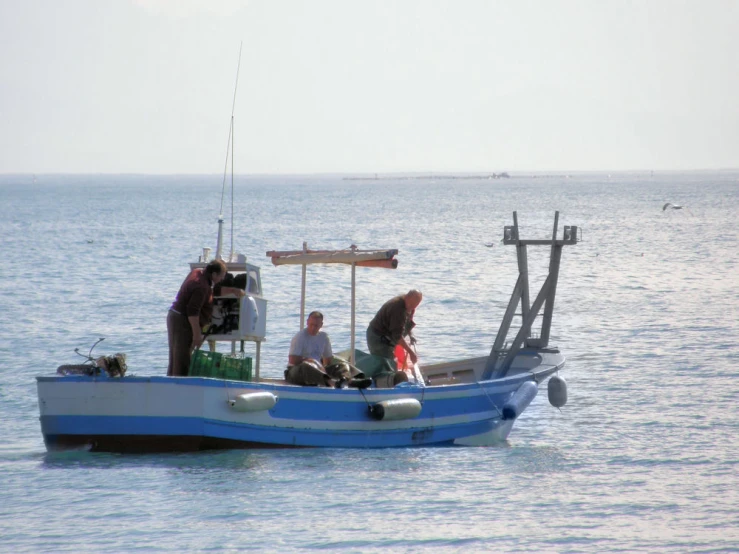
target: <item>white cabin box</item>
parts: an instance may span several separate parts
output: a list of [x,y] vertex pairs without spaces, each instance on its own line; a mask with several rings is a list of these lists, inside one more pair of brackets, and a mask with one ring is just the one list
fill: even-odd
[[[267,301],[262,295],[262,287],[259,267],[245,262],[245,257],[239,255],[239,260],[235,262],[229,261],[225,262],[228,272],[228,278],[221,282],[224,286],[240,288],[244,290],[246,294],[242,299],[231,295],[225,296],[215,296],[213,302],[212,325],[211,333],[205,338],[210,341],[248,341],[261,342],[265,340],[266,332]],[[209,260],[208,249],[204,249],[203,255],[198,262],[190,264],[191,269],[204,268]]]
[[207,340],[224,341],[256,341],[260,342],[265,339],[266,329],[267,301],[261,297],[248,294],[242,298],[236,298],[232,296],[214,297],[212,321],[214,327],[214,333],[207,336]]

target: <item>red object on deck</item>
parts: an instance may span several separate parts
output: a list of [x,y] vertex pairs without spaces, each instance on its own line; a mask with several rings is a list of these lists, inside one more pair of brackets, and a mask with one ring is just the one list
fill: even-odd
[[398,370],[403,370],[408,368],[407,361],[407,354],[404,348],[399,344],[395,346],[394,353],[395,357],[397,361],[397,366]]

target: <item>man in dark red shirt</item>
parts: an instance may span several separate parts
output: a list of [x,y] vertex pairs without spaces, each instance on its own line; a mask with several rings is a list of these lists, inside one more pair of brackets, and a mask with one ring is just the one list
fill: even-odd
[[[213,287],[219,283],[225,277],[227,269],[225,263],[221,260],[213,260],[203,269],[193,269],[182,284],[174,302],[168,312],[167,320],[169,351],[168,376],[187,376],[192,352],[201,345],[204,339],[202,332],[202,327],[210,322],[213,297]],[[239,297],[245,294],[243,290],[224,286],[220,294],[234,294]]]

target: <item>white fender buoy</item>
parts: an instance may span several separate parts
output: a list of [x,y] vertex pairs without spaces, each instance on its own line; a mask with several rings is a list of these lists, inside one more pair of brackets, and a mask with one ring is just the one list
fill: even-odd
[[502,414],[502,420],[508,420],[517,419],[535,397],[538,391],[538,387],[535,381],[524,381],[513,394],[509,400],[503,405]]
[[568,399],[567,396],[567,385],[565,379],[557,375],[553,375],[548,382],[548,397],[550,404],[556,408],[560,408],[566,404]]
[[234,410],[242,412],[252,412],[269,410],[274,407],[278,399],[272,392],[265,391],[244,393],[229,401],[229,403]]
[[377,420],[382,420],[386,421],[393,420],[411,419],[416,417],[420,414],[422,407],[420,402],[413,398],[400,398],[402,399],[385,400],[372,405],[369,409],[371,417]]

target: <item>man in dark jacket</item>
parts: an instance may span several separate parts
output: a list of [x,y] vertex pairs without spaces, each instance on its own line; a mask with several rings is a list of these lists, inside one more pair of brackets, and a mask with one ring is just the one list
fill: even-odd
[[368,347],[370,354],[388,359],[394,368],[394,350],[396,345],[401,345],[406,352],[412,363],[417,363],[417,356],[405,336],[409,335],[410,331],[415,324],[412,319],[416,309],[422,300],[423,296],[419,290],[413,289],[403,295],[397,296],[386,302],[380,309],[369,324],[366,334]]

